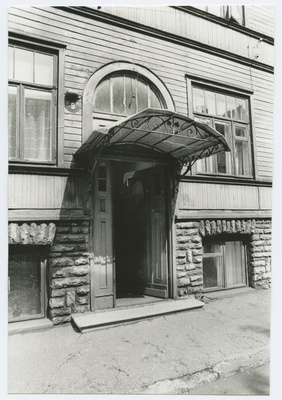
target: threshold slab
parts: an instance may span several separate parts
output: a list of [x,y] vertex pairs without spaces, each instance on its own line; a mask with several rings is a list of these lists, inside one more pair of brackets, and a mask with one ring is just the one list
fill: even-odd
[[83,314],[76,314],[72,315],[72,320],[80,331],[85,332],[100,327],[112,326],[112,325],[130,322],[153,317],[173,313],[195,309],[203,308],[204,303],[195,299],[188,299],[186,300],[166,300],[161,302],[150,304],[145,304],[141,306],[132,306],[134,307],[119,309],[121,308],[111,309],[103,312]]

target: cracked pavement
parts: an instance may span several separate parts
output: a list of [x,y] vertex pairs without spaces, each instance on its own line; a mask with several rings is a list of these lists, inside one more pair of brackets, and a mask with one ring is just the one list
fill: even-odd
[[261,290],[210,301],[202,309],[163,316],[128,324],[96,330],[83,334],[76,332],[70,325],[53,328],[45,331],[16,334],[10,336],[8,346],[8,392],[20,394],[51,393],[66,394],[134,394],[150,393],[150,388],[161,382],[170,382],[159,387],[164,394],[172,394],[171,381],[178,379],[184,380],[199,371],[209,371],[215,365],[231,359],[238,361],[244,352],[249,357],[262,351],[267,355],[270,332],[270,291]]

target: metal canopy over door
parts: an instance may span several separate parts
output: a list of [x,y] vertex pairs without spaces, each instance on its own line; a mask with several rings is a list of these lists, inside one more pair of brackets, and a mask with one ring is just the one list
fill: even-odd
[[129,282],[128,283],[130,290],[144,294],[164,298],[168,298],[168,258],[167,249],[168,247],[166,213],[165,182],[163,167],[155,167],[145,170],[137,171],[132,175],[131,173],[125,174],[126,195],[125,206],[127,210],[127,233],[128,253],[127,265]]

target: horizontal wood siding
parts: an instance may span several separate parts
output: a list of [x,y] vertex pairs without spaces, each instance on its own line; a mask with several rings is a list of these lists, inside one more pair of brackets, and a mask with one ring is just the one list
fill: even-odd
[[[192,14],[168,7],[148,7],[136,6],[132,7],[112,6],[101,6],[101,12],[105,12],[137,22],[152,27],[184,37],[237,54],[247,57],[253,57],[253,52],[257,46],[257,39],[251,38],[247,35],[225,27],[215,22],[213,22]],[[247,27],[259,32],[274,36],[273,26],[274,20],[273,11],[273,7],[264,6],[260,8],[260,6],[252,7],[245,6],[247,17]],[[260,46],[260,61],[273,65],[273,48],[265,43],[261,43]],[[262,26],[264,21],[266,21],[266,27]]]
[[[12,31],[25,33],[32,36],[66,45],[65,62],[65,89],[76,89],[81,96],[90,76],[105,64],[115,61],[131,62],[146,67],[163,81],[172,95],[178,113],[188,114],[187,94],[186,74],[204,78],[216,83],[254,92],[254,125],[253,129],[257,169],[256,174],[257,179],[272,180],[272,102],[273,78],[270,74],[206,52],[175,44],[116,26],[49,7],[43,8],[30,7],[28,8],[10,8],[10,18],[9,27]],[[130,19],[140,18],[139,22],[158,27],[160,23],[169,31],[173,29],[185,29],[185,36],[210,44],[247,56],[246,49],[252,49],[258,42],[238,32],[229,33],[219,30],[226,28],[213,26],[213,23],[171,8],[158,7],[145,9],[143,13],[131,8],[130,12],[135,13]],[[82,118],[81,111],[75,114],[65,110],[64,133],[64,156],[65,166],[71,166],[72,156],[82,143],[81,131]],[[272,46],[261,42],[261,57],[272,59]],[[211,28],[210,34],[202,33]],[[128,12],[123,7],[123,13]]]
[[241,185],[213,184],[205,183],[183,182],[179,186],[178,203],[178,210],[250,210],[271,209],[271,188],[263,188],[252,186]]
[[265,34],[269,36],[274,37],[274,26],[275,12],[275,8],[273,4],[255,4],[251,6],[245,6],[245,10],[246,24],[247,27],[254,30]]
[[16,174],[9,174],[8,189],[8,209],[83,209],[85,204],[87,193],[87,181],[83,177],[77,176],[73,176],[69,177],[65,176],[55,176]]

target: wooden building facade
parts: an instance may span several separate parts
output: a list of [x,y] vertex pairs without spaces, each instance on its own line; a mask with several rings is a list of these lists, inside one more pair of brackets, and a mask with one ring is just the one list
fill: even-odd
[[[9,8],[9,321],[49,318],[56,324],[70,321],[73,314],[118,306],[120,300],[134,293],[138,296],[177,300],[215,290],[226,290],[240,287],[269,288],[271,280],[271,211],[273,115],[274,11],[272,6],[250,5],[246,6],[192,7],[35,7]],[[156,139],[156,118],[170,117],[170,131],[177,135],[182,115],[219,132],[231,151],[201,155],[185,175],[185,165],[182,161],[182,174],[177,170],[175,161],[165,146],[161,147]],[[143,132],[141,141],[139,120],[145,111],[155,118],[150,129]],[[116,128],[114,136],[107,136],[111,145],[101,146],[102,134]],[[132,124],[126,136],[118,127],[125,118]],[[176,138],[169,138],[167,144],[175,143]]]

